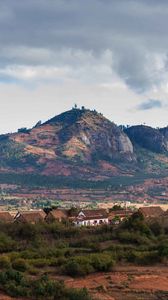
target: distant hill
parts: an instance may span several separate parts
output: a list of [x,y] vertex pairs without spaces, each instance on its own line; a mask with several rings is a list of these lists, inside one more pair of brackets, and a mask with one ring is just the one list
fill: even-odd
[[148,126],[140,125],[136,126],[133,126],[126,129],[125,132],[129,137],[134,145],[134,143],[135,143],[144,148],[158,153],[168,153],[168,128],[158,129],[153,128]]
[[0,174],[6,174],[10,173],[19,174],[28,174],[52,176],[66,176],[66,178],[99,181],[107,180],[112,177],[121,176],[133,176],[138,173],[151,175],[167,174],[168,134],[168,128],[156,129],[146,126],[133,126],[123,130],[112,122],[107,119],[101,114],[97,112],[82,108],[82,109],[75,108],[56,116],[42,124],[39,121],[34,128],[30,129],[22,128],[16,133],[4,135],[0,135]]

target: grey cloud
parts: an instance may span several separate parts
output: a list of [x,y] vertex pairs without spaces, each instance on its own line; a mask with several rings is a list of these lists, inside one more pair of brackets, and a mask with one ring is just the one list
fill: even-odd
[[[55,1],[51,0],[24,0],[20,1],[16,0],[6,0],[4,5],[0,4],[0,67],[6,69],[6,67],[16,65],[34,65],[64,67],[68,65],[72,68],[78,68],[80,71],[80,59],[82,64],[86,64],[86,59],[82,58],[87,56],[92,55],[92,63],[97,61],[108,50],[112,52],[113,60],[111,67],[126,83],[130,87],[138,92],[143,92],[161,84],[167,78],[167,67],[165,59],[168,47],[167,33],[168,19],[168,5],[167,1],[147,0],[138,1],[126,0],[84,0],[59,0]],[[78,53],[82,54],[81,58]]]
[[162,108],[163,106],[162,101],[154,99],[150,99],[140,104],[137,108],[139,110],[150,110],[156,108]]

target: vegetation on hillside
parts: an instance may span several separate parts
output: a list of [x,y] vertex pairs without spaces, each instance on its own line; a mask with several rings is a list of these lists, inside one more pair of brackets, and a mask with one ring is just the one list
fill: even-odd
[[77,228],[68,223],[51,223],[53,224],[40,223],[36,225],[26,224],[0,224],[0,268],[1,272],[0,277],[0,289],[13,296],[25,296],[31,299],[33,294],[33,299],[70,299],[87,300],[91,299],[86,289],[82,290],[67,289],[61,281],[62,275],[68,275],[74,277],[80,277],[91,273],[112,271],[120,263],[142,265],[160,263],[165,263],[168,259],[168,223],[164,228],[159,221],[155,221],[148,223],[144,220],[142,215],[136,213],[118,227],[113,226],[89,227],[85,227]]
[[146,174],[139,173],[134,176],[121,176],[113,177],[110,179],[98,181],[84,180],[75,177],[65,176],[48,176],[36,174],[28,174],[24,173],[22,174],[4,173],[0,173],[0,183],[13,184],[17,184],[23,186],[42,188],[42,187],[51,188],[74,188],[100,189],[123,190],[121,189],[127,186],[139,184],[144,182],[145,179],[152,178],[160,178],[165,175]]

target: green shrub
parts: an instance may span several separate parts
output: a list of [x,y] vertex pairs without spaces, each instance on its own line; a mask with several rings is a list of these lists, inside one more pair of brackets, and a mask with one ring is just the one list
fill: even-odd
[[10,268],[11,264],[10,265],[10,260],[8,256],[3,255],[1,256],[0,257],[0,268]]
[[164,258],[168,258],[168,241],[166,241],[168,240],[164,241],[159,245],[158,249],[158,253],[159,257]]
[[13,248],[15,244],[16,243],[12,240],[13,239],[4,233],[0,233],[0,250],[1,254],[3,252],[7,252],[13,250]]
[[91,255],[91,263],[95,270],[97,271],[101,271],[105,272],[109,271],[113,267],[115,263],[114,259],[112,259],[111,255],[107,254],[95,254]]
[[[66,295],[68,300],[91,300],[91,298],[86,288],[84,288],[80,290],[70,289],[67,290]],[[57,300],[57,298],[54,299]]]
[[15,282],[9,281],[10,282],[6,283],[5,288],[9,295],[13,297],[17,297],[21,296],[26,297],[29,295],[28,289],[24,286],[20,285],[16,285]]
[[29,260],[29,263],[35,267],[40,268],[42,268],[50,264],[50,259],[40,258],[36,259]]
[[141,265],[149,265],[154,264],[158,262],[159,262],[159,258],[158,253],[157,251],[146,251],[142,252],[138,251],[134,251],[130,252],[127,258],[129,262],[131,262]]
[[88,260],[84,259],[86,258],[78,259],[73,258],[69,260],[68,260],[66,264],[65,264],[63,268],[63,272],[69,275],[74,277],[79,276],[84,276],[90,273],[94,272],[94,268],[93,267]]
[[47,299],[45,298],[50,299],[49,297],[54,297],[56,294],[57,298],[54,299],[59,299],[61,300],[64,293],[64,288],[63,284],[60,283],[55,281],[49,280],[47,276],[42,276],[40,279],[33,282],[32,283],[32,296],[38,299]]
[[39,271],[39,270],[33,267],[29,267],[28,269],[28,273],[31,275],[38,275]]
[[24,278],[23,275],[21,273],[12,269],[10,269],[4,272],[0,272],[0,284],[4,285],[5,284],[10,281],[13,281],[17,283],[17,284],[21,284],[21,281],[22,283]]
[[150,242],[150,241],[147,236],[140,234],[140,232],[130,231],[124,230],[126,231],[120,231],[118,232],[118,236],[119,240],[123,243],[132,243],[141,245],[144,244],[149,244]]
[[23,258],[19,258],[15,260],[12,262],[12,265],[13,269],[18,270],[16,271],[25,272],[26,271],[28,267],[26,262]]

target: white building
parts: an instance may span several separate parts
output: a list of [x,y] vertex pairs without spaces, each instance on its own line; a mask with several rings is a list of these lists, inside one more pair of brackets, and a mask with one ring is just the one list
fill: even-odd
[[96,210],[83,210],[79,212],[74,222],[75,225],[78,226],[96,226],[104,224],[108,224],[108,215],[106,210],[104,209],[100,209]]

